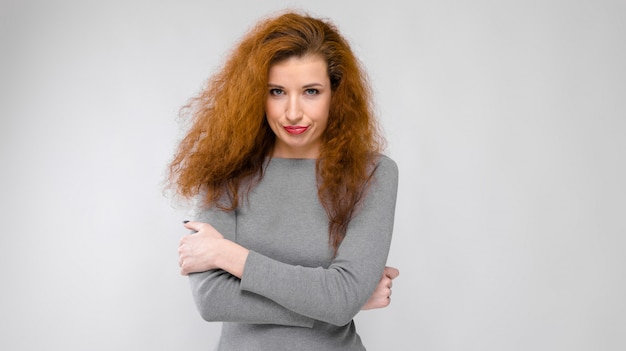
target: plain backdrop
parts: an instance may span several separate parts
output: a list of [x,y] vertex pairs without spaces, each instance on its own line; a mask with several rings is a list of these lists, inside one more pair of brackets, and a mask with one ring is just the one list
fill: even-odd
[[626,350],[626,68],[626,5],[625,1],[487,1],[162,1],[0,0],[0,278],[0,350],[213,350],[220,324],[203,322],[195,310],[186,278],[178,275],[177,250],[185,208],[173,204],[162,194],[165,168],[180,137],[178,110],[222,64],[227,52],[255,21],[287,7],[302,8],[314,15],[332,19],[349,40],[368,72],[376,94],[377,111],[388,140],[387,153],[398,163],[401,173],[394,236],[388,264],[401,268],[389,309],[362,312],[356,317],[357,327],[369,350],[467,351],[474,350]]

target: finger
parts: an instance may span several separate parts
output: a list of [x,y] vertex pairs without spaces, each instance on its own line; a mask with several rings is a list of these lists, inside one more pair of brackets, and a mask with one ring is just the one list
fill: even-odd
[[188,236],[183,236],[179,241],[179,252],[180,252],[186,248],[193,245],[193,241],[191,236],[187,235]]
[[388,266],[384,268],[384,274],[391,279],[395,279],[399,274],[399,270],[397,268]]
[[381,302],[382,307],[388,307],[390,303],[390,297],[388,296],[386,296]]
[[190,230],[197,231],[199,231],[203,223],[201,222],[189,221],[185,221],[187,222],[182,222],[184,223],[184,227]]
[[400,273],[399,270],[393,267],[385,267],[384,271],[384,275],[388,277],[393,280],[394,279],[398,277]]
[[183,275],[188,275],[190,270],[190,267],[191,263],[183,258],[181,260],[180,270],[180,274]]
[[392,279],[385,275],[384,274],[379,283],[379,286],[382,288],[390,289],[392,285]]

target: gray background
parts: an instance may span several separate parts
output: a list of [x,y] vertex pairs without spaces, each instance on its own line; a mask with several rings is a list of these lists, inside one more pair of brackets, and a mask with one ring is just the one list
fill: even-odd
[[172,206],[160,191],[164,170],[180,134],[176,112],[218,66],[235,41],[260,17],[287,6],[303,7],[316,15],[332,18],[350,41],[369,72],[376,93],[378,110],[389,142],[388,154],[398,162],[401,172],[395,234],[388,264],[401,268],[390,308],[358,314],[357,324],[369,350],[626,350],[625,199],[626,5],[624,1],[279,1],[0,1],[0,202],[0,258],[2,283],[0,305],[0,350],[210,350],[215,342],[220,325],[204,323],[195,311],[186,278],[178,275],[176,250],[185,209]]

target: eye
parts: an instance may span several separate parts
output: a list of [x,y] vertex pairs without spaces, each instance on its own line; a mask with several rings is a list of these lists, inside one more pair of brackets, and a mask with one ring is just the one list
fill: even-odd
[[273,88],[269,90],[269,94],[275,96],[279,96],[284,95],[284,91],[281,89],[275,88]]
[[307,89],[306,89],[304,93],[306,94],[304,95],[317,95],[319,92],[319,90],[311,88]]

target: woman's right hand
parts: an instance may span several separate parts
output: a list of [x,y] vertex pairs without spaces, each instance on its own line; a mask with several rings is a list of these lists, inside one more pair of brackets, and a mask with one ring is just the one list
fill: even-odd
[[224,241],[223,235],[216,230],[213,226],[208,223],[196,222],[187,222],[183,225],[196,233],[188,235],[181,238],[178,249],[179,257],[179,264],[182,275],[187,275],[191,273],[207,271],[211,269],[220,268],[215,264],[217,254],[220,250],[219,244]]
[[391,302],[390,298],[392,291],[392,280],[399,276],[399,270],[393,267],[385,267],[382,277],[377,286],[374,292],[366,303],[361,310],[367,310],[387,307]]
[[183,225],[196,233],[184,236],[180,241],[178,252],[179,254],[179,264],[182,276],[192,273],[207,271],[213,269],[222,269],[239,278],[243,277],[243,272],[249,251],[245,248],[227,239],[209,223],[195,222],[187,222]]

